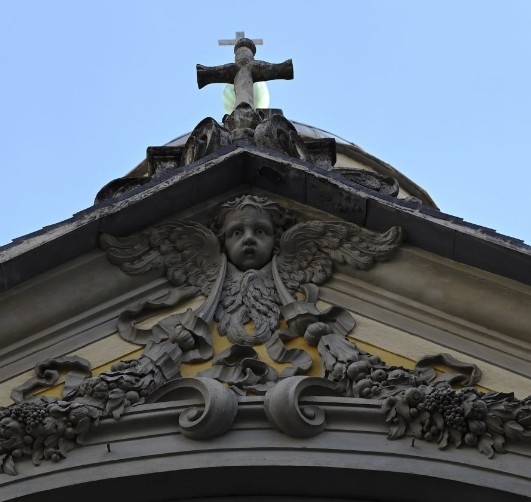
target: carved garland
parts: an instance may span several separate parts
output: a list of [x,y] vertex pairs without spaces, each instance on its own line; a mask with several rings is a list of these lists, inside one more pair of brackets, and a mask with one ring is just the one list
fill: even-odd
[[[11,393],[17,405],[0,409],[0,464],[3,472],[16,475],[15,460],[28,456],[38,465],[43,458],[58,462],[103,415],[118,419],[128,407],[145,402],[154,402],[189,387],[201,392],[205,407],[188,409],[178,417],[182,433],[197,440],[221,434],[231,427],[237,411],[237,395],[248,392],[264,394],[266,416],[277,429],[292,436],[305,437],[319,433],[324,425],[324,412],[316,406],[299,407],[299,397],[305,388],[321,386],[347,397],[381,400],[385,419],[390,425],[389,439],[398,439],[408,433],[446,448],[449,444],[475,446],[487,456],[503,452],[505,441],[517,441],[531,435],[531,398],[519,401],[512,394],[482,393],[472,387],[482,375],[477,366],[464,364],[445,354],[422,359],[413,370],[386,365],[380,358],[360,350],[348,337],[356,323],[349,313],[336,305],[323,313],[317,309],[318,286],[332,275],[334,262],[367,270],[377,261],[389,259],[399,246],[402,232],[396,226],[381,234],[343,222],[308,221],[295,224],[278,205],[264,198],[247,195],[223,205],[212,231],[197,222],[170,220],[126,239],[103,235],[101,241],[111,261],[130,274],[139,274],[155,268],[166,274],[174,289],[158,302],[144,302],[121,313],[118,324],[122,338],[145,347],[141,357],[113,365],[110,371],[91,378],[89,364],[80,358],[63,357],[38,364],[35,377]],[[146,331],[135,327],[136,316],[177,304],[201,292],[207,298],[197,310],[169,316]],[[63,399],[27,397],[27,393],[40,386],[50,386],[58,379],[58,369],[70,369],[63,392]],[[313,363],[309,354],[301,349],[287,349],[285,342],[299,336],[319,352],[322,378],[304,376]],[[214,357],[210,328],[213,319],[234,345]],[[212,367],[195,378],[180,378],[181,363],[212,360]],[[280,373],[259,359],[253,345],[264,343],[273,361],[292,364]],[[459,371],[437,377],[432,364],[443,364]],[[255,330],[244,340],[236,336],[251,319]],[[294,299],[296,291],[305,291],[305,302]],[[279,329],[281,318],[287,323],[289,329]],[[458,391],[453,388],[454,383],[465,386]]]

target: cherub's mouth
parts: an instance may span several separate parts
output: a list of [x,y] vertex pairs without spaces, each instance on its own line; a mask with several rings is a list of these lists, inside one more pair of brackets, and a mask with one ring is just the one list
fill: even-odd
[[244,254],[249,256],[253,256],[254,255],[256,251],[254,247],[246,247],[244,250]]

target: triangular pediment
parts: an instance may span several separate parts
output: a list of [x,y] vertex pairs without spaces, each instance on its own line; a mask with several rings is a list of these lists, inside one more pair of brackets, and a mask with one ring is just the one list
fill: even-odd
[[[112,439],[114,420],[139,420],[142,413],[168,413],[175,405],[182,415],[181,430],[185,437],[203,439],[222,434],[233,427],[236,414],[242,419],[251,410],[261,406],[273,427],[289,435],[310,437],[323,432],[324,415],[304,415],[298,405],[308,399],[334,422],[337,404],[353,413],[363,412],[368,424],[385,394],[391,391],[387,412],[392,438],[398,438],[415,425],[394,414],[397,406],[415,408],[407,391],[395,404],[392,396],[402,385],[406,390],[426,369],[414,369],[414,359],[443,348],[468,360],[470,369],[476,364],[488,368],[487,388],[517,386],[522,392],[529,381],[513,372],[529,372],[520,352],[524,342],[517,328],[502,323],[497,327],[506,334],[503,356],[491,339],[493,333],[481,321],[481,311],[473,308],[469,317],[447,298],[454,284],[460,284],[462,298],[473,293],[480,282],[485,294],[495,298],[502,290],[521,297],[513,303],[514,316],[529,294],[506,278],[501,282],[474,268],[452,262],[406,241],[383,261],[365,270],[336,262],[334,276],[320,285],[319,300],[312,306],[302,297],[281,313],[292,335],[241,348],[216,329],[205,327],[200,314],[212,291],[179,291],[156,266],[140,271],[147,248],[134,258],[139,265],[119,263],[120,252],[112,253],[114,238],[123,239],[132,250],[152,242],[159,229],[187,220],[208,227],[226,203],[248,194],[271,201],[301,224],[310,221],[347,225],[366,224],[375,205],[393,210],[407,221],[411,214],[395,203],[352,186],[323,169],[250,148],[235,148],[149,183],[132,192],[96,206],[74,232],[85,231],[98,220],[98,248],[12,290],[13,303],[23,311],[36,302],[50,302],[47,308],[20,322],[18,313],[2,316],[15,328],[26,329],[31,338],[6,352],[4,377],[45,359],[40,371],[56,366],[75,367],[78,374],[89,370],[76,358],[82,357],[97,367],[96,374],[115,375],[104,386],[97,375],[89,385],[68,376],[59,379],[51,395],[60,396],[63,381],[69,393],[84,384],[90,393],[58,408],[57,415],[73,406],[95,406],[103,398],[102,426],[80,441],[93,448],[102,433]],[[195,336],[210,337],[211,350],[202,361],[178,361],[179,354],[171,351],[179,325]],[[146,356],[164,375],[147,401],[135,386],[138,376],[131,370],[130,361],[146,361]],[[423,294],[422,284],[441,280],[439,301],[434,303]],[[213,416],[182,410],[191,404],[205,402],[216,411]],[[25,394],[29,371],[5,382],[13,388],[18,383],[19,397]],[[479,360],[469,345],[471,328],[482,352]],[[294,327],[300,317],[312,316],[314,328]],[[108,384],[124,380],[132,387],[120,394]],[[126,441],[143,441],[142,434],[133,431]],[[53,327],[45,319],[51,312],[59,322]],[[219,381],[238,389],[239,395],[227,390]],[[102,234],[110,238],[101,250]],[[452,358],[438,360],[443,364],[454,364]],[[345,216],[341,200],[351,208]],[[205,347],[196,345],[198,358]],[[342,386],[344,397],[334,397]],[[81,455],[82,465],[92,460]],[[167,347],[155,345],[173,340]],[[324,345],[318,340],[333,337]],[[298,341],[291,341],[298,328]],[[48,323],[49,329],[36,329]],[[136,325],[146,317],[148,323]]]
[[[255,60],[255,42],[239,35],[235,41],[235,63],[218,66],[197,66],[199,88],[215,82],[235,83],[235,108],[219,122],[207,116],[186,139],[147,149],[147,159],[127,176],[111,181],[97,193],[95,205],[67,220],[24,237],[0,249],[0,499],[5,500],[92,500],[95,496],[133,501],[230,497],[250,499],[304,497],[385,500],[441,500],[450,497],[492,500],[520,500],[530,492],[531,380],[531,249],[521,242],[438,211],[428,194],[405,176],[353,145],[325,136],[307,137],[277,109],[255,109],[253,81],[294,78],[291,60],[276,64]],[[347,165],[334,166],[339,154],[348,157]]]
[[230,145],[189,165],[168,171],[133,190],[101,202],[65,221],[18,239],[0,250],[1,285],[7,290],[39,274],[97,248],[99,233],[104,232],[120,235],[127,235],[196,205],[209,205],[213,199],[223,198],[224,194],[235,195],[252,191],[253,187],[329,213],[335,217],[375,230],[383,230],[397,224],[403,228],[408,243],[435,254],[531,285],[531,252],[517,240],[491,233],[451,216],[415,203],[376,193],[357,184],[337,173],[273,151],[265,151],[257,147]]

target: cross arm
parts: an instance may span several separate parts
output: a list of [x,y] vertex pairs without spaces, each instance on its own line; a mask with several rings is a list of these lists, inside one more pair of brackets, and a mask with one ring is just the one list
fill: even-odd
[[294,76],[292,60],[289,59],[283,62],[275,64],[257,60],[253,62],[252,70],[253,82],[281,79],[292,80]]
[[237,66],[233,63],[222,65],[210,67],[198,64],[196,65],[197,73],[197,78],[198,88],[200,89],[209,84],[214,83],[233,83],[237,70]]

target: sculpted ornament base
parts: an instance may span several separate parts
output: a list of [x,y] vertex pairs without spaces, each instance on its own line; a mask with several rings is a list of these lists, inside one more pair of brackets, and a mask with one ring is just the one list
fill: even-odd
[[[37,367],[37,376],[11,393],[18,405],[0,410],[0,464],[4,473],[16,475],[15,458],[30,457],[36,465],[44,458],[58,462],[103,415],[118,419],[128,407],[180,395],[181,390],[192,389],[200,394],[205,406],[186,409],[178,418],[182,433],[195,440],[221,435],[231,427],[237,412],[237,396],[246,393],[265,394],[265,412],[270,422],[281,432],[300,438],[320,433],[325,423],[324,413],[318,406],[299,406],[299,396],[306,390],[316,387],[342,396],[381,400],[386,421],[390,424],[389,439],[397,439],[409,432],[416,438],[437,442],[443,449],[450,444],[475,446],[489,457],[504,450],[505,440],[519,440],[531,435],[531,398],[519,402],[512,394],[482,393],[472,388],[482,373],[473,365],[463,364],[446,354],[422,359],[413,370],[386,365],[380,358],[362,351],[348,337],[356,325],[349,312],[335,305],[323,312],[316,307],[319,286],[331,277],[335,263],[367,270],[380,260],[390,259],[401,242],[401,230],[396,226],[381,234],[342,221],[315,221],[295,222],[291,214],[269,199],[247,195],[223,204],[211,230],[196,222],[171,219],[124,239],[103,235],[100,242],[110,261],[129,274],[141,274],[153,269],[163,272],[174,287],[164,299],[138,304],[119,315],[119,334],[127,341],[145,346],[141,357],[116,363],[110,371],[91,378],[87,361],[66,357],[45,361]],[[200,293],[206,298],[199,308],[164,318],[148,330],[136,327],[137,318],[177,304]],[[32,389],[53,384],[62,368],[70,370],[61,399],[26,397]],[[313,364],[310,354],[303,349],[286,347],[287,341],[301,336],[309,347],[315,347],[320,358],[321,378],[304,376]],[[193,378],[181,378],[180,364],[212,360],[212,367]],[[215,320],[220,334],[232,343],[223,353],[214,354],[211,327]],[[272,361],[290,364],[280,372],[257,357],[256,345],[264,345]],[[432,364],[443,364],[459,371],[437,377]],[[452,384],[464,385],[461,390],[453,390]]]

